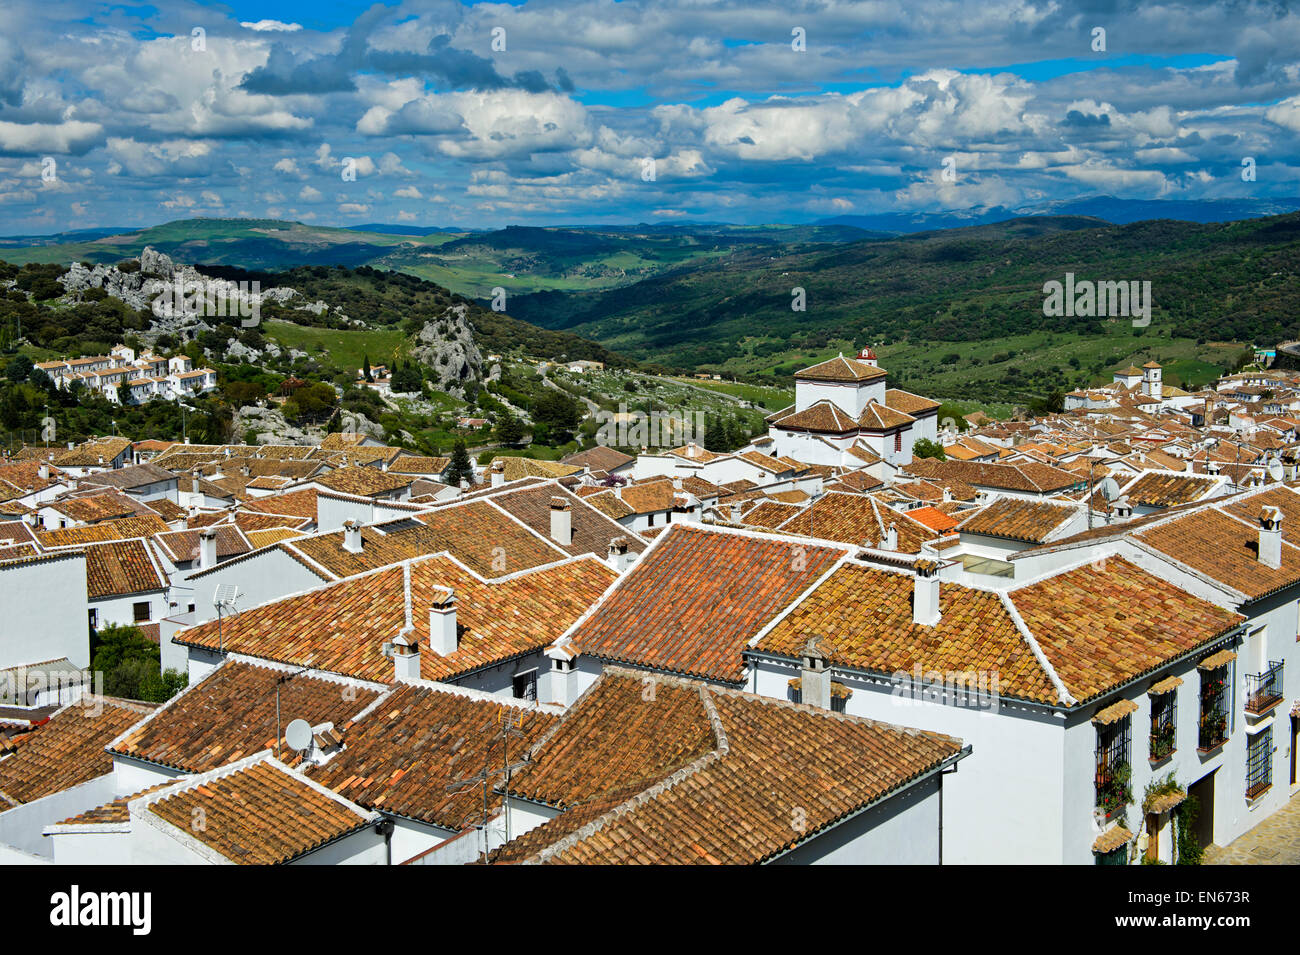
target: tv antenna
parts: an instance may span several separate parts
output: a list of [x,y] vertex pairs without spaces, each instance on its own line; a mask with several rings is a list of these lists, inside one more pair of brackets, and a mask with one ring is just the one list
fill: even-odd
[[219,646],[219,653],[224,653],[222,613],[238,614],[236,604],[241,595],[236,584],[221,584],[216,587],[213,605],[217,612],[218,618]]
[[[480,729],[485,732],[492,730],[495,725],[501,727],[492,735],[484,754],[484,769],[473,776],[455,781],[446,787],[450,793],[478,785],[482,787],[483,799],[481,820],[476,826],[482,834],[484,859],[486,860],[489,849],[488,841],[489,801],[492,777],[500,775],[503,779],[502,803],[505,831],[503,845],[511,840],[508,789],[511,772],[527,765],[527,759],[510,764],[508,757],[509,740],[521,736],[525,713],[519,709],[503,707],[494,720],[489,720]],[[492,745],[497,739],[501,740],[501,753],[502,765],[495,768],[491,767]]]

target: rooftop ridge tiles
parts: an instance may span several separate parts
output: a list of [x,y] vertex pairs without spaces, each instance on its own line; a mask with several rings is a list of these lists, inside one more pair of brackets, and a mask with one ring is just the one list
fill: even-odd
[[998,591],[998,598],[1024,640],[1056,690],[1059,702],[1067,706],[1079,703],[1067,689],[1056,670],[1049,660],[1016,607],[1008,591]]

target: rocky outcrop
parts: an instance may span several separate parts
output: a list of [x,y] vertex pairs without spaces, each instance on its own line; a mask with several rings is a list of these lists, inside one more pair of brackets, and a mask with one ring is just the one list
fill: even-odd
[[411,355],[431,370],[437,381],[435,388],[458,397],[464,397],[466,384],[481,380],[483,373],[483,357],[476,344],[468,318],[466,304],[450,306],[440,317],[426,321],[417,336]]
[[319,427],[298,428],[288,423],[279,408],[274,406],[265,407],[250,405],[239,409],[234,413],[232,422],[233,432],[237,439],[241,439],[250,432],[256,444],[274,444],[319,445],[324,436],[324,429]]
[[[324,301],[307,302],[299,291],[288,287],[258,289],[249,284],[211,278],[190,266],[177,266],[169,256],[147,246],[140,255],[138,271],[122,271],[116,266],[97,265],[90,269],[78,261],[59,279],[68,295],[75,296],[89,288],[99,288],[135,309],[151,312],[151,327],[138,337],[150,345],[162,334],[188,340],[224,322],[240,327],[254,327],[260,323],[262,304],[278,304],[319,315],[331,309]],[[350,322],[346,315],[335,309],[337,317]]]

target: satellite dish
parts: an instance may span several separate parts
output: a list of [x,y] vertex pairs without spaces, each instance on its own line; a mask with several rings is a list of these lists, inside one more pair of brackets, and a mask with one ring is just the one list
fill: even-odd
[[1120,490],[1118,483],[1113,477],[1106,477],[1100,484],[1099,488],[1102,495],[1107,501],[1113,501],[1119,496]]
[[1282,481],[1284,476],[1284,471],[1282,465],[1278,460],[1274,459],[1267,465],[1267,475],[1276,482]]
[[313,735],[311,725],[303,719],[295,719],[288,724],[285,734],[285,740],[292,749],[299,751],[308,749],[312,742]]

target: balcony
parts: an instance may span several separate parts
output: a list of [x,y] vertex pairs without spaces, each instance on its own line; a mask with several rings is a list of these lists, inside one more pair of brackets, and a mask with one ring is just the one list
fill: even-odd
[[1246,712],[1253,715],[1262,714],[1283,700],[1283,661],[1270,661],[1268,670],[1262,673],[1245,676],[1246,701],[1245,708]]

